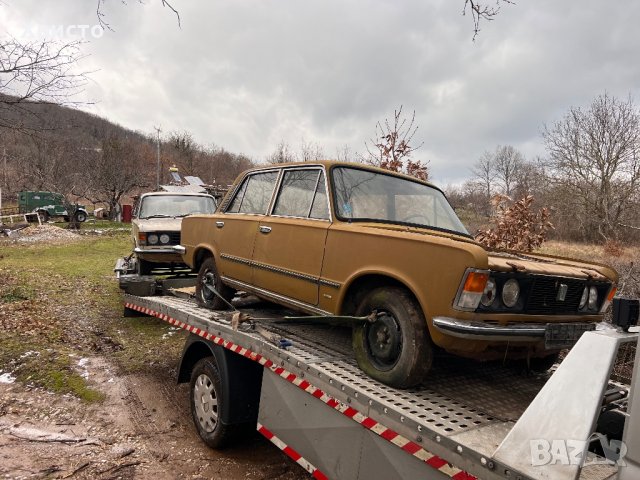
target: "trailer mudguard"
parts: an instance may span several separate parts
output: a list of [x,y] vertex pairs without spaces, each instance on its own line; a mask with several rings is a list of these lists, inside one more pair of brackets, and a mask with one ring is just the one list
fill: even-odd
[[248,423],[257,421],[263,370],[261,365],[191,333],[187,339],[184,347],[178,373],[178,383],[185,383],[190,381],[191,373],[196,363],[202,358],[213,356],[215,360],[222,382],[222,402],[220,406],[220,418],[223,423],[228,424]]

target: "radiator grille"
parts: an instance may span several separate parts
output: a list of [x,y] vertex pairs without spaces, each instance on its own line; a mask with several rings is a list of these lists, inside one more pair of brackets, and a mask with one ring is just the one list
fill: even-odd
[[[578,310],[580,301],[585,287],[585,282],[581,280],[576,279],[535,276],[529,292],[525,309],[529,313],[551,313],[555,314],[574,313]],[[562,284],[567,285],[567,291],[564,300],[558,300],[558,293]]]

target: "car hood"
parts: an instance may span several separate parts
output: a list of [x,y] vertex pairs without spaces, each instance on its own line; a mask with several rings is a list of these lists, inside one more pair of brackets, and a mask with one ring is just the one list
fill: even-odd
[[488,251],[488,257],[489,269],[497,271],[518,271],[526,273],[588,279],[589,278],[600,281],[607,281],[618,282],[618,273],[611,267],[601,264],[556,256],[508,251]]
[[137,219],[133,221],[141,232],[168,231],[180,231],[181,229],[182,218],[155,218],[151,219]]
[[[498,271],[518,271],[525,273],[587,279],[591,278],[595,280],[617,282],[619,274],[612,268],[603,264],[556,256],[503,250],[488,250],[482,247],[487,252],[488,258],[488,269]],[[471,238],[454,232],[441,231],[427,228],[389,224],[363,222],[358,224],[363,228],[368,228],[401,232],[408,234],[429,235],[449,238],[453,240],[480,246],[478,242]]]

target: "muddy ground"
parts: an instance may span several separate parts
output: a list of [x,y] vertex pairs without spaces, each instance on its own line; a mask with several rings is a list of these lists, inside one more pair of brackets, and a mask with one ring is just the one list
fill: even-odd
[[[0,241],[0,478],[13,479],[232,479],[274,479],[289,480],[309,478],[303,470],[258,433],[252,434],[238,445],[221,451],[211,450],[200,441],[191,420],[187,385],[176,385],[175,380],[184,333],[152,318],[123,319],[119,295],[109,269],[116,257],[105,259],[114,250],[127,248],[127,238],[113,239],[65,238],[50,245],[40,243],[28,246]],[[97,263],[90,269],[83,264],[93,261]]]

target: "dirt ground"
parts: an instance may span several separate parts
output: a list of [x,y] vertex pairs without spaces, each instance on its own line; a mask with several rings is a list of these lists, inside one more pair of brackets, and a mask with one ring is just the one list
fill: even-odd
[[[291,480],[309,478],[308,474],[258,433],[252,434],[238,445],[221,451],[211,450],[200,441],[191,420],[187,385],[176,385],[175,378],[184,334],[152,318],[124,319],[116,287],[111,284],[110,271],[94,281],[91,273],[47,273],[46,285],[55,284],[54,293],[38,286],[39,282],[25,286],[25,276],[33,277],[37,271],[29,254],[45,265],[49,254],[41,245],[30,251],[6,249],[7,243],[0,245],[0,479],[231,479],[268,479]],[[73,242],[90,242],[93,249],[104,245],[91,240],[62,239]],[[21,262],[25,262],[24,272],[14,269]]]
[[21,479],[31,478],[172,479],[290,479],[307,478],[303,471],[257,434],[248,439],[241,445],[222,451],[213,451],[200,442],[192,426],[188,405],[188,388],[184,385],[176,386],[169,376],[151,372],[147,375],[119,375],[103,356],[88,358],[85,366],[92,385],[107,396],[101,403],[88,404],[70,395],[59,395],[26,387],[18,383],[0,385],[0,474],[2,478]]

